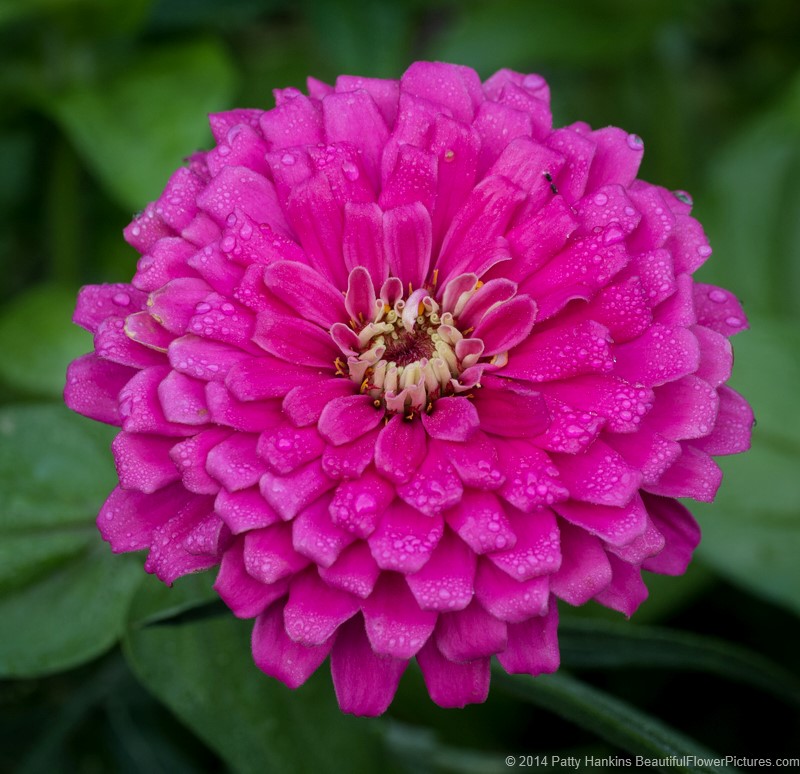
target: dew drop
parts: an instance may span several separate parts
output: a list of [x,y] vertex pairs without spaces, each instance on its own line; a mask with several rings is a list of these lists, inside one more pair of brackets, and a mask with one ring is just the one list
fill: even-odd
[[294,156],[290,153],[286,153],[282,156],[281,161],[285,166],[290,166],[294,164],[296,160]]
[[131,301],[129,294],[124,292],[120,292],[115,294],[112,299],[113,303],[119,306],[128,306]]
[[719,289],[714,289],[709,292],[708,296],[710,300],[716,303],[724,303],[727,299],[727,294],[723,291]]
[[629,134],[627,138],[627,143],[629,147],[634,150],[643,150],[643,140],[638,135],[634,134]]

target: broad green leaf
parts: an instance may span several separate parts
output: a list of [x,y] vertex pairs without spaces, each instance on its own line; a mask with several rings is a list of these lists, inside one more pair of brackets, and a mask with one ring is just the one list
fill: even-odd
[[136,210],[157,196],[171,173],[185,157],[211,143],[206,114],[226,109],[233,93],[235,74],[226,52],[215,40],[203,40],[144,52],[131,67],[108,75],[94,83],[82,82],[55,98],[49,107],[88,164],[119,203]]
[[19,677],[47,674],[84,662],[109,648],[119,638],[130,598],[142,576],[141,560],[114,556],[95,531],[94,520],[100,504],[113,485],[113,466],[107,445],[110,438],[107,429],[72,414],[62,405],[43,404],[0,408],[0,612],[4,633],[0,641],[0,676]]
[[720,150],[711,167],[711,206],[701,215],[716,253],[699,275],[706,280],[729,286],[745,301],[745,309],[752,313],[787,316],[800,321],[800,220],[795,216],[800,208],[800,144],[796,141],[800,131],[800,76],[776,105],[745,125],[736,137]]
[[567,619],[561,621],[559,628],[559,644],[563,666],[569,669],[600,669],[605,668],[624,669],[632,667],[663,668],[710,672],[737,682],[747,683],[780,697],[796,705],[800,705],[800,681],[781,667],[749,650],[718,639],[670,629],[626,623],[612,623],[601,621]]
[[201,573],[191,574],[178,579],[170,588],[152,575],[144,579],[140,590],[135,597],[128,614],[129,625],[135,627],[145,626],[161,622],[168,623],[173,619],[187,612],[203,606],[215,600],[220,601],[212,586],[216,576],[215,570]]
[[294,692],[261,673],[253,663],[249,645],[252,622],[239,620],[231,615],[178,626],[152,626],[130,629],[124,641],[124,652],[134,672],[143,684],[222,757],[237,772],[260,774],[273,771],[310,772],[375,772],[386,768],[378,721],[345,716],[338,709],[327,670],[323,667],[301,688]]
[[751,330],[734,339],[737,363],[732,383],[753,405],[758,424],[753,430],[753,447],[747,454],[717,459],[724,472],[724,479],[715,503],[690,505],[703,529],[704,537],[698,554],[727,578],[764,597],[800,613],[800,564],[797,560],[800,550],[800,443],[796,435],[800,422],[800,408],[796,396],[796,386],[800,381],[800,332],[797,325],[754,317],[751,321]]
[[130,598],[141,579],[141,562],[140,558],[114,556],[98,535],[92,546],[34,583],[0,596],[0,615],[5,633],[0,640],[0,677],[32,677],[60,671],[87,661],[109,649],[121,635]]
[[60,396],[64,386],[66,368],[69,362],[92,348],[92,337],[88,332],[72,324],[71,319],[75,304],[76,290],[53,285],[40,285],[17,297],[0,311],[0,378],[14,388],[33,395],[51,397]]
[[680,759],[686,756],[693,756],[696,763],[653,768],[665,772],[705,773],[734,770],[728,767],[720,767],[706,763],[721,758],[685,735],[635,707],[604,692],[579,681],[563,672],[532,678],[526,675],[509,675],[497,667],[493,672],[493,682],[499,688],[508,693],[558,715],[582,727],[633,756],[642,756],[648,759],[670,759],[673,755]]

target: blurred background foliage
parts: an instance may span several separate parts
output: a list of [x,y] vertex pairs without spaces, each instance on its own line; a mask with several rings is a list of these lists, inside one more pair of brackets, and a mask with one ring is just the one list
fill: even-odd
[[[610,754],[710,749],[724,755],[798,755],[797,651],[800,640],[800,401],[800,5],[792,0],[580,1],[466,0],[0,0],[0,633],[0,770],[28,772],[376,771],[506,771],[505,754]],[[732,383],[752,401],[759,421],[751,454],[725,462],[726,478],[716,505],[695,507],[706,536],[686,577],[648,582],[653,595],[629,624],[597,608],[563,611],[562,644],[565,674],[533,682],[496,680],[487,706],[444,712],[429,703],[418,673],[410,671],[388,716],[378,722],[342,717],[335,708],[328,676],[319,675],[295,695],[261,675],[249,661],[247,624],[214,614],[208,577],[183,579],[170,591],[143,574],[140,557],[113,557],[93,528],[94,513],[114,482],[109,430],[69,414],[59,402],[67,362],[92,347],[89,335],[69,323],[79,285],[129,279],[137,257],[120,236],[132,213],[157,196],[171,171],[193,150],[211,145],[204,114],[238,106],[270,108],[272,87],[303,86],[307,73],[328,81],[342,72],[395,78],[418,57],[473,65],[484,78],[502,66],[545,74],[552,87],[555,123],[617,124],[644,137],[647,148],[641,176],[668,187],[690,190],[716,253],[699,278],[729,287],[743,300],[753,328],[735,339],[737,366]]]

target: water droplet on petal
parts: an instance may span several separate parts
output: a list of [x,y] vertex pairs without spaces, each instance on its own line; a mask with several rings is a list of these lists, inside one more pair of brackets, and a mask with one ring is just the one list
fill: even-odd
[[357,180],[359,176],[359,171],[357,166],[353,163],[349,161],[346,161],[341,164],[342,171],[345,177],[350,180],[353,181]]
[[124,292],[120,292],[115,294],[112,299],[113,303],[119,306],[128,306],[131,301],[129,294]]
[[286,153],[282,156],[281,161],[285,166],[290,166],[294,164],[296,160],[294,156],[290,153]]
[[727,298],[727,294],[723,291],[719,289],[714,289],[709,292],[708,296],[710,300],[716,303],[721,303],[725,302]]
[[630,148],[634,150],[643,150],[644,144],[642,138],[635,134],[629,134],[627,138],[627,143]]

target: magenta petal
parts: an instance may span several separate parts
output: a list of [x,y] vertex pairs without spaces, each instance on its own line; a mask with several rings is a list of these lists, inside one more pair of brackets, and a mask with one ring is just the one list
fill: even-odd
[[517,513],[509,514],[509,520],[513,531],[517,538],[516,543],[509,549],[488,554],[487,557],[500,569],[516,580],[526,580],[543,575],[548,575],[558,571],[562,561],[559,530],[554,514],[547,508],[529,514]]
[[403,205],[385,212],[383,217],[384,231],[384,251],[389,264],[391,274],[400,278],[406,286],[410,284],[415,289],[421,287],[427,276],[431,258],[432,236],[430,214],[420,202]]
[[322,454],[325,444],[314,427],[298,428],[282,423],[273,429],[265,431],[258,439],[257,450],[259,456],[268,463],[271,470],[282,475],[287,475],[306,463],[318,458]]
[[650,387],[664,384],[696,371],[700,362],[700,350],[697,340],[689,329],[655,324],[640,337],[632,341],[618,345],[615,349],[616,365],[614,373],[633,384],[640,384]]
[[394,168],[382,188],[379,201],[381,207],[386,210],[404,205],[420,203],[428,213],[433,210],[436,194],[438,171],[437,159],[433,154],[409,144],[400,146]]
[[280,521],[280,517],[262,496],[258,488],[254,487],[236,492],[229,492],[223,489],[218,494],[215,501],[214,509],[234,535],[251,530],[269,526]]
[[320,579],[316,569],[310,568],[291,580],[289,598],[284,610],[284,619],[286,632],[294,641],[306,646],[322,645],[332,636],[340,625],[358,612],[360,607],[360,601],[357,597],[329,586]]
[[441,518],[428,516],[400,501],[395,501],[387,509],[376,528],[368,538],[369,549],[380,569],[397,571],[403,574],[413,573],[421,569],[429,559],[441,538],[443,533],[443,522]]
[[572,498],[583,501],[600,505],[623,506],[629,502],[641,484],[642,478],[641,472],[630,467],[621,456],[610,447],[598,440],[580,455],[552,455],[561,474],[561,479],[568,489]]
[[265,499],[284,520],[291,520],[304,508],[324,493],[335,486],[335,482],[324,474],[320,461],[315,460],[285,476],[280,476],[267,472],[261,478],[259,484],[260,491]]
[[683,442],[681,454],[660,478],[657,482],[647,485],[647,491],[667,497],[690,497],[701,502],[712,502],[722,481],[722,472],[719,467],[708,454]]
[[404,483],[409,481],[426,456],[426,435],[421,423],[405,421],[400,415],[394,415],[380,431],[375,446],[375,464],[380,473],[395,483]]
[[671,440],[681,440],[702,438],[710,433],[717,419],[720,401],[716,390],[701,378],[691,375],[658,387],[654,390],[656,398],[654,407],[645,420],[648,428]]
[[185,503],[187,495],[185,489],[179,484],[174,484],[150,494],[116,487],[111,493],[101,508],[97,520],[97,526],[104,540],[110,543],[114,553],[134,551],[149,547],[151,543],[153,530],[167,522]]
[[693,442],[694,446],[708,454],[723,455],[740,453],[749,449],[754,421],[753,410],[744,398],[732,389],[726,386],[721,386],[718,391],[719,397],[719,411],[714,428],[710,434]]
[[533,616],[540,616],[546,612],[550,593],[549,577],[545,576],[519,580],[500,569],[487,559],[482,559],[478,561],[475,583],[475,596],[480,605],[493,617],[503,622],[514,623],[524,621]]
[[409,587],[421,609],[444,611],[463,610],[472,600],[476,561],[474,552],[456,535],[447,529],[433,552],[430,558],[420,570],[406,578]]
[[432,700],[441,707],[452,708],[461,708],[468,704],[481,703],[488,697],[490,678],[490,658],[482,658],[463,663],[458,663],[448,660],[438,649],[432,638],[418,654],[417,659],[421,669],[425,683]]
[[213,588],[235,615],[240,618],[253,618],[260,614],[277,599],[285,595],[288,590],[288,582],[284,580],[268,585],[256,580],[246,572],[243,552],[244,542],[240,539],[233,542],[223,555],[218,574]]
[[283,397],[296,386],[317,383],[320,379],[317,370],[293,364],[268,356],[257,358],[249,358],[231,367],[225,378],[225,384],[236,398],[242,401],[262,400],[270,398]]
[[356,540],[356,536],[339,528],[332,522],[329,511],[331,495],[324,495],[302,511],[292,522],[292,537],[295,550],[309,558],[320,567],[330,567],[345,548]]
[[252,633],[252,649],[254,660],[259,669],[294,689],[301,685],[311,676],[327,657],[332,647],[332,640],[319,646],[307,647],[297,643],[288,636],[284,628],[282,603],[278,602],[258,616]]
[[466,490],[460,502],[445,513],[446,522],[476,554],[480,554],[512,548],[516,541],[516,537],[506,516],[502,505],[495,495],[487,492],[478,492],[471,490]]
[[174,443],[174,439],[120,432],[111,443],[120,484],[127,489],[134,489],[147,493],[153,493],[179,478],[180,473],[171,459],[169,452]]
[[326,445],[322,455],[322,468],[326,475],[335,480],[350,479],[356,479],[360,477],[368,466],[372,463],[378,431],[374,430],[363,435],[352,442],[338,446]]
[[170,452],[170,457],[180,472],[183,485],[188,491],[200,494],[214,494],[220,491],[220,484],[218,480],[210,475],[207,469],[207,460],[209,452],[220,443],[230,437],[230,433],[226,429],[213,427],[197,434],[173,446]]
[[473,600],[465,609],[440,615],[435,632],[435,642],[443,656],[451,661],[469,661],[490,656],[505,649],[507,644],[507,627],[504,621],[499,620],[485,610],[477,600]]
[[336,378],[330,378],[297,385],[288,391],[282,403],[282,409],[291,421],[298,427],[303,427],[316,423],[319,419],[325,406],[336,398],[352,395],[355,391],[356,385],[346,379]]
[[381,208],[377,204],[348,202],[344,211],[343,252],[345,265],[348,271],[353,271],[362,266],[369,274],[375,286],[379,286],[388,277],[388,263],[384,254],[383,215]]
[[612,555],[607,555],[612,569],[612,580],[608,587],[594,597],[600,604],[623,613],[629,617],[635,612],[648,595],[648,591],[641,577],[641,568],[630,564]]
[[194,379],[172,370],[158,386],[158,395],[166,421],[191,425],[204,425],[209,419],[209,412],[205,397],[206,382]]
[[644,146],[639,138],[615,127],[607,127],[592,132],[590,137],[597,145],[587,184],[589,191],[610,183],[618,183],[624,186],[630,185],[636,177],[643,153]]
[[205,386],[205,396],[212,421],[217,424],[245,432],[258,432],[263,428],[278,423],[281,415],[281,407],[277,400],[239,402],[230,391],[222,382],[207,382]]
[[546,429],[549,418],[549,413],[544,399],[540,393],[511,381],[487,376],[483,381],[483,387],[476,396],[475,404],[480,418],[481,428],[490,434],[516,438],[534,437]]
[[546,615],[531,618],[526,621],[508,625],[508,645],[505,651],[498,654],[498,661],[509,674],[529,674],[534,676],[545,673],[554,673],[560,665],[560,656],[557,637],[558,623],[558,613],[556,601],[552,598]]
[[518,296],[495,307],[487,313],[476,327],[472,337],[483,340],[485,347],[483,356],[491,356],[513,348],[527,337],[531,332],[536,314],[536,305],[529,296]]
[[246,570],[249,575],[265,584],[273,584],[298,572],[309,564],[309,560],[295,551],[292,542],[292,530],[290,524],[280,523],[266,528],[248,531],[245,535],[243,556]]
[[264,312],[259,315],[253,341],[271,354],[294,365],[300,365],[313,367],[330,368],[338,354],[338,350],[327,332],[311,322],[291,317],[280,317]]
[[437,618],[437,612],[421,610],[402,576],[390,573],[383,573],[369,598],[362,603],[367,635],[375,652],[401,659],[407,659],[413,657],[430,637],[434,629]]
[[496,449],[490,438],[478,430],[472,437],[468,443],[447,443],[443,444],[448,460],[456,470],[463,483],[470,487],[482,490],[493,490],[501,486],[505,477],[500,467]]
[[610,562],[599,540],[582,529],[561,521],[560,526],[562,563],[558,572],[554,574],[551,580],[551,589],[555,595],[573,605],[583,605],[611,583],[612,574]]
[[658,497],[644,494],[643,499],[656,529],[664,536],[665,545],[662,551],[644,562],[643,567],[652,572],[669,575],[682,575],[686,570],[694,550],[699,543],[701,534],[699,526],[686,508],[674,499]]
[[739,302],[733,294],[725,290],[715,286],[699,283],[695,283],[694,288],[694,300],[697,311],[697,322],[701,325],[729,337],[749,328],[747,319]]
[[374,406],[373,399],[366,395],[353,395],[344,397],[335,398],[326,405],[320,416],[318,428],[323,437],[336,446],[352,441],[376,427],[383,417],[384,413],[382,408]]
[[625,546],[644,533],[648,523],[647,512],[638,493],[624,507],[610,507],[571,500],[555,505],[554,509],[561,517],[612,545]]
[[89,353],[73,361],[68,367],[64,398],[65,402],[72,410],[95,420],[119,426],[122,422],[118,407],[117,397],[120,391],[137,372],[133,369],[103,360],[93,353]]
[[88,285],[81,288],[78,294],[75,310],[72,319],[74,323],[94,333],[102,322],[110,316],[124,316],[143,309],[147,298],[145,293],[127,284],[117,283],[116,284]]
[[359,616],[352,619],[341,627],[331,654],[331,674],[340,709],[346,713],[362,716],[378,716],[385,712],[395,695],[400,679],[407,665],[407,661],[375,653],[365,635],[363,622]]
[[429,436],[446,441],[464,442],[468,441],[479,427],[479,417],[474,405],[465,397],[442,397],[435,402],[432,411],[421,415],[422,423]]
[[329,508],[332,520],[337,526],[363,539],[373,532],[382,515],[394,497],[394,488],[374,471],[367,471],[359,479],[340,483],[337,488]]
[[321,578],[331,586],[356,595],[362,599],[367,598],[372,592],[380,574],[380,570],[371,555],[367,544],[362,541],[357,541],[343,551],[337,560],[328,568],[320,566],[319,571]]
[[318,273],[309,267],[293,261],[277,261],[266,268],[264,274],[264,283],[278,298],[296,311],[302,318],[327,328],[335,323],[346,319],[342,295],[334,286]]
[[258,436],[254,434],[236,433],[213,448],[208,455],[206,467],[210,475],[214,476],[228,491],[236,491],[249,488],[257,484],[262,476],[266,471],[266,466],[261,458],[257,453]]
[[463,494],[463,485],[444,455],[444,450],[432,442],[424,462],[408,482],[398,487],[397,492],[405,502],[429,516],[434,516],[457,503]]
[[517,509],[526,513],[536,512],[542,508],[567,499],[570,495],[559,475],[559,469],[548,454],[525,440],[505,439],[496,445],[505,479],[498,493]]

